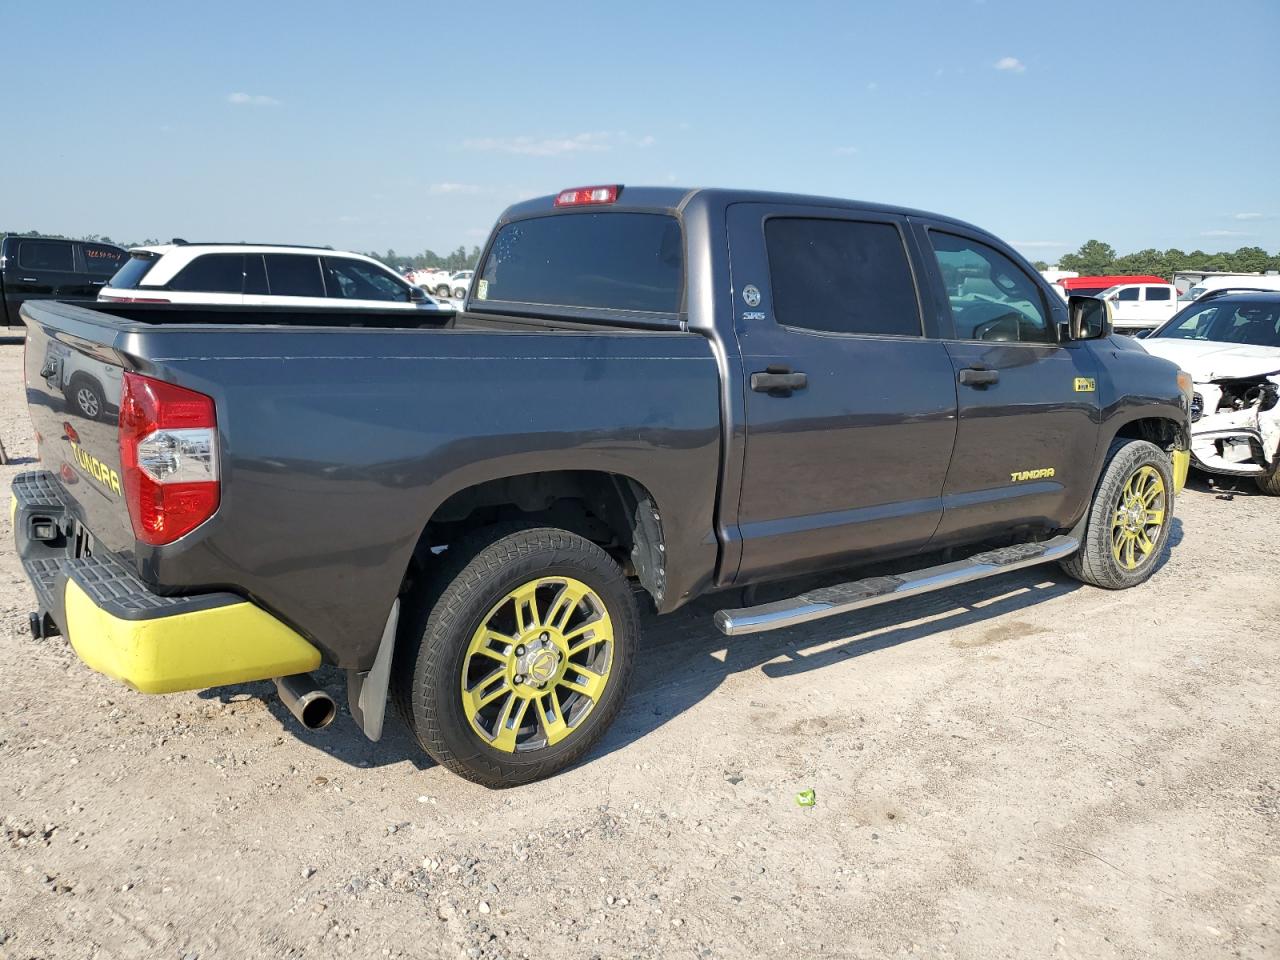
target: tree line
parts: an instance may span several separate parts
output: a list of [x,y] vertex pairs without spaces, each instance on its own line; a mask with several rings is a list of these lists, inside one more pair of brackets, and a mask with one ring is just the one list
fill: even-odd
[[[1075,271],[1084,276],[1097,275],[1155,275],[1171,280],[1175,272],[1192,271],[1263,273],[1269,270],[1280,271],[1280,253],[1270,254],[1259,246],[1242,247],[1232,252],[1211,253],[1196,249],[1187,253],[1174,247],[1163,251],[1151,248],[1118,256],[1112,245],[1091,238],[1075,252],[1062,255],[1056,265],[1057,269]],[[1034,266],[1039,270],[1048,269],[1050,265],[1043,261],[1035,261]]]

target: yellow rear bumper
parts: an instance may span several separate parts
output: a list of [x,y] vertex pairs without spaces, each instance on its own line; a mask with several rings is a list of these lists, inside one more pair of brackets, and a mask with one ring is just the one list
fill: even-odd
[[65,584],[65,622],[61,628],[82,661],[88,666],[145,693],[169,693],[279,677],[308,671],[320,666],[321,653],[303,637],[255,605],[246,601],[137,620],[120,618],[101,607],[70,577]]
[[1181,493],[1185,486],[1188,475],[1190,463],[1190,451],[1174,449],[1172,457],[1173,472],[1175,495]]

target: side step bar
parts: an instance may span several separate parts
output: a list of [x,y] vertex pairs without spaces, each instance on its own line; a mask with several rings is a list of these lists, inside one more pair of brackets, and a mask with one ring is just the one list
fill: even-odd
[[1063,559],[1076,552],[1080,545],[1076,536],[1060,535],[1045,541],[1019,544],[983,552],[964,560],[947,563],[900,575],[876,577],[820,588],[789,599],[738,609],[718,611],[715,615],[716,626],[727,636],[737,636],[789,627],[916,595],[935,591],[1031,566]]

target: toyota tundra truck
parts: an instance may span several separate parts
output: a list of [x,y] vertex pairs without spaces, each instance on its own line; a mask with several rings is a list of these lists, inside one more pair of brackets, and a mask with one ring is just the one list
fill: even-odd
[[[550,776],[584,755],[618,713],[637,657],[639,602],[666,613],[712,591],[727,598],[713,622],[729,637],[782,628],[1037,564],[1056,562],[1072,577],[1110,590],[1142,584],[1161,562],[1187,465],[1190,380],[1173,364],[1112,333],[1107,304],[1088,297],[1063,302],[1019,255],[990,233],[948,217],[897,207],[795,195],[609,185],[574,189],[511,206],[496,224],[458,313],[422,315],[130,303],[27,302],[26,388],[42,467],[13,481],[16,545],[38,599],[32,631],[66,637],[85,664],[147,694],[274,679],[287,706],[309,728],[329,723],[338,708],[310,672],[326,663],[345,671],[349,717],[375,741],[393,700],[425,752],[452,771],[494,788]],[[113,417],[89,416],[53,387],[69,354],[118,388]],[[796,582],[788,598],[750,606],[750,584]]]

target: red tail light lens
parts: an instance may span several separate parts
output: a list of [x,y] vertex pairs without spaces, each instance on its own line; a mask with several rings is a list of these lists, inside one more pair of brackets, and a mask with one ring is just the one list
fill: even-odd
[[160,545],[173,542],[212,517],[220,502],[220,482],[215,407],[211,397],[136,373],[124,373],[119,423],[119,441],[125,496],[136,537],[147,544]]
[[616,202],[621,189],[621,185],[604,185],[590,187],[572,188],[561,191],[553,202],[556,207],[580,205],[609,204]]

